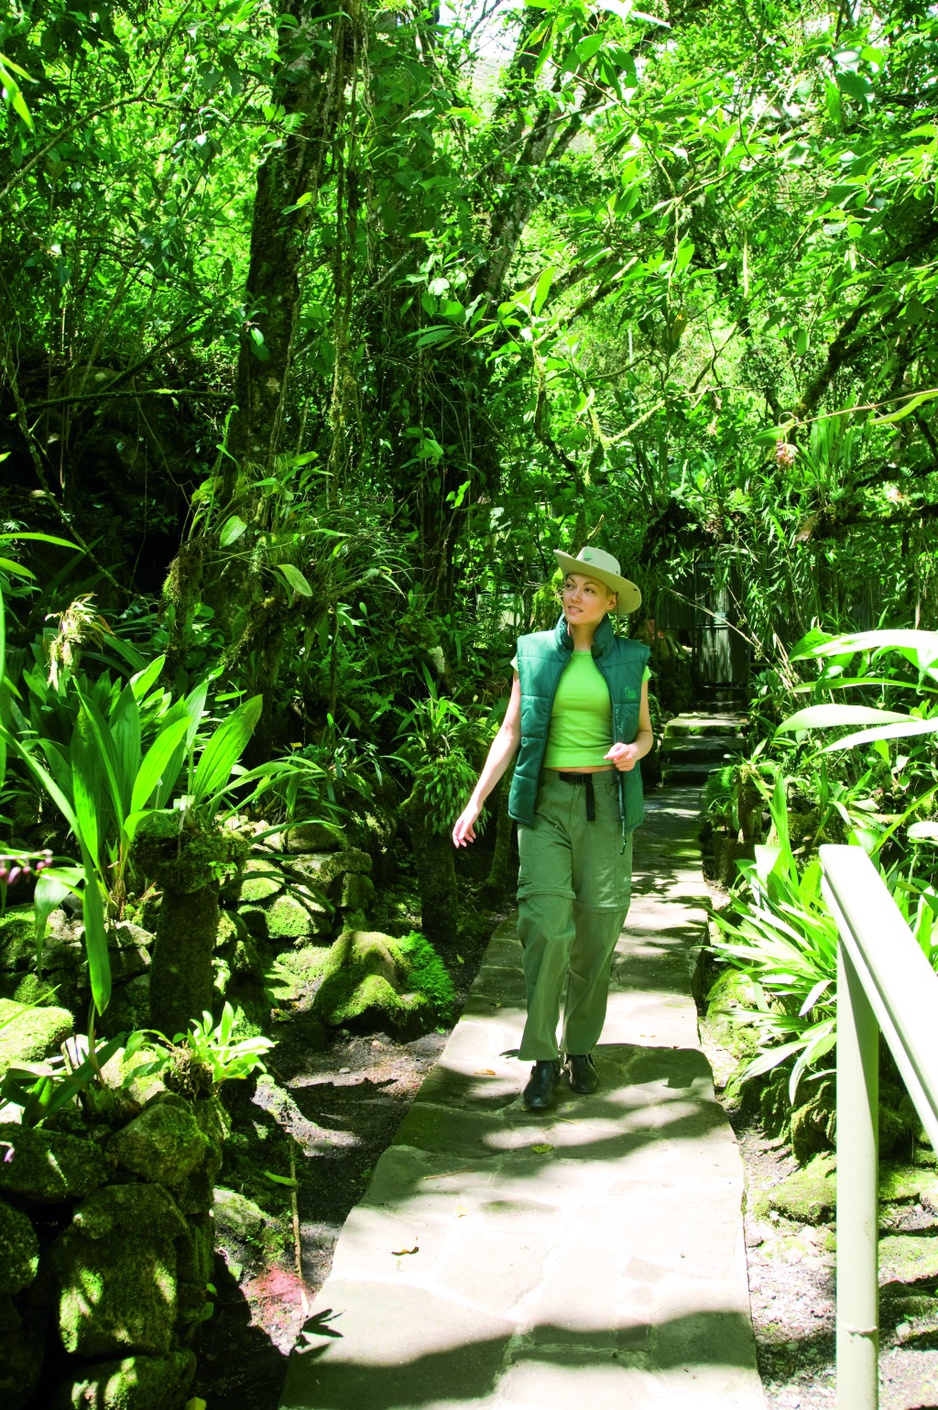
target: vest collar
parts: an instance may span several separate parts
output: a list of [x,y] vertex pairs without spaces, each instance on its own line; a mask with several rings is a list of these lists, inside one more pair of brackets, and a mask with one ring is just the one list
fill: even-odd
[[[591,653],[594,660],[604,656],[611,650],[616,638],[607,613],[599,625],[591,649]],[[557,649],[562,652],[573,652],[573,640],[562,612],[554,630],[554,639]]]

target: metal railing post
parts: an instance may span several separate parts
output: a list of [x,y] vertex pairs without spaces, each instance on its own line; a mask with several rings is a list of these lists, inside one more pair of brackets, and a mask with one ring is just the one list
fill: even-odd
[[836,1055],[837,1145],[836,1277],[837,1295],[836,1349],[837,1365],[837,1410],[877,1410],[878,1402],[878,1023],[854,965],[842,942],[838,944],[837,1044]]

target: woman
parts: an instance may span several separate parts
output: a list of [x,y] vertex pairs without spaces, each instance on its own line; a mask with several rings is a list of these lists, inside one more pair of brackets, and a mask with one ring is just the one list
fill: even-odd
[[564,1002],[562,1048],[572,1090],[590,1095],[600,1084],[590,1051],[600,1037],[605,1015],[611,959],[628,910],[631,886],[632,832],[642,819],[643,807],[639,761],[653,744],[647,696],[647,646],[614,634],[607,615],[633,613],[642,601],[638,588],[620,575],[618,560],[601,550],[587,546],[575,557],[555,551],[565,576],[562,594],[563,611],[555,629],[519,638],[510,701],[471,798],[451,833],[456,848],[471,842],[484,801],[521,747],[509,795],[509,814],[519,825],[519,924],[528,1011],[518,1057],[534,1062],[523,1100],[531,1111],[549,1109],[562,1068],[556,1030]]

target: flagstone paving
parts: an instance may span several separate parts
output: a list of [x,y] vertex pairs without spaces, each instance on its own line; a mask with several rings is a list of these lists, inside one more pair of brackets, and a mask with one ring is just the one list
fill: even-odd
[[519,1100],[528,1069],[513,1057],[523,1022],[523,988],[513,919],[496,931],[461,1019],[340,1236],[331,1269],[289,1367],[281,1406],[301,1410],[571,1410],[765,1410],[751,1328],[741,1207],[744,1174],[733,1134],[714,1096],[710,1068],[699,1049],[692,986],[696,955],[705,938],[704,885],[699,869],[697,793],[669,789],[649,800],[647,820],[636,841],[635,898],[615,958],[607,1024],[596,1056],[603,1086],[593,1097],[577,1097],[566,1086],[553,1112],[533,1117]]

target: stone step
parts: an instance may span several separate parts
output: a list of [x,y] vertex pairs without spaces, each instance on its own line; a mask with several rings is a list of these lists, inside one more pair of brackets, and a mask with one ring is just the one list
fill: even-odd
[[714,713],[688,712],[668,720],[664,732],[665,738],[730,734],[739,734],[746,724],[746,716],[734,713]]
[[689,736],[665,737],[661,747],[661,754],[664,762],[671,761],[711,760],[719,764],[726,755],[737,756],[747,751],[746,741],[739,735],[708,735],[702,736]]
[[711,774],[720,767],[720,763],[696,762],[684,762],[663,765],[662,772],[662,780],[663,784],[694,786],[705,785]]

